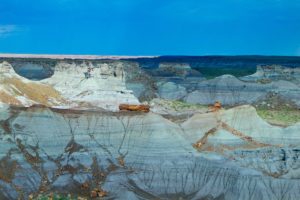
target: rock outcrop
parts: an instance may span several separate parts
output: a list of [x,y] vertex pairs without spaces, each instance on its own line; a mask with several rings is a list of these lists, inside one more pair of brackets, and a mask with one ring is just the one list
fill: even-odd
[[300,108],[300,100],[299,102],[300,96],[300,68],[298,67],[293,68],[289,67],[285,67],[280,65],[266,65],[262,66],[260,64],[257,68],[257,72],[254,74],[248,76],[242,77],[241,76],[241,80],[259,83],[272,83],[274,87],[274,92],[277,93],[282,96],[282,97],[292,101],[298,105]]
[[295,82],[299,84],[300,82],[300,71],[299,67],[292,68],[290,67],[286,67],[279,65],[259,65],[258,67],[257,65],[257,70],[255,74],[243,77],[242,78],[243,80],[248,81],[265,81],[284,80],[291,81]]
[[0,99],[1,103],[17,106],[26,106],[26,107],[38,104],[50,107],[55,106],[61,105],[65,104],[65,100],[59,92],[54,89],[50,86],[45,84],[29,80],[17,74],[12,67],[8,62],[0,63]]
[[41,82],[51,85],[67,99],[78,104],[85,104],[96,107],[101,107],[110,110],[118,110],[118,105],[123,103],[132,104],[138,104],[139,102],[137,98],[133,95],[132,91],[126,89],[125,80],[125,71],[121,62],[114,62],[92,64],[92,62],[84,62],[80,64],[64,62],[62,61],[55,66],[54,73],[50,78],[42,80]]
[[251,104],[261,98],[265,95],[267,91],[272,89],[272,85],[265,85],[253,83],[247,83],[239,80],[235,77],[231,75],[225,75],[209,80],[200,82],[198,85],[196,90],[188,94],[185,99],[187,102],[191,103],[210,104],[216,101],[221,101],[223,105],[228,105]]
[[118,104],[122,103],[133,104],[146,101],[150,101],[154,98],[161,98],[169,100],[182,100],[189,103],[210,104],[220,100],[224,105],[231,105],[254,104],[264,98],[267,93],[276,93],[300,106],[299,97],[300,92],[299,85],[299,68],[293,68],[278,66],[259,66],[255,74],[244,77],[237,78],[231,75],[224,75],[208,80],[198,71],[192,68],[189,63],[179,62],[160,62],[156,68],[141,68],[144,65],[134,60],[129,61],[125,60],[70,60],[30,61],[26,60],[11,61],[17,72],[26,75],[26,67],[29,74],[36,72],[32,68],[38,68],[41,77],[49,76],[47,78],[39,81],[39,76],[30,76],[35,78],[35,83],[42,83],[48,85],[61,94],[68,102],[64,107],[98,107],[111,110],[117,110]]
[[[117,111],[120,103],[139,104],[138,100],[133,94],[131,90],[127,90],[125,83],[125,72],[121,62],[111,64],[109,63],[102,63],[94,65],[92,62],[84,62],[80,64],[73,62],[71,63],[60,61],[54,67],[53,75],[49,78],[38,81],[30,80],[21,76],[16,73],[10,63],[6,62],[0,63],[0,84],[0,101],[11,105],[22,106],[43,105],[48,107],[75,108],[80,109],[80,107],[85,108],[102,108]],[[91,68],[90,77],[86,77],[85,75],[88,71]]]
[[[300,183],[298,179],[291,179],[299,176],[299,163],[297,159],[299,143],[299,125],[283,128],[274,127],[268,124],[258,117],[253,107],[244,106],[215,113],[198,114],[181,124],[174,123],[154,113],[133,115],[128,113],[92,112],[57,110],[42,108],[17,109],[2,117],[1,140],[1,158],[0,189],[3,199],[27,199],[29,194],[36,195],[41,192],[45,193],[53,191],[62,193],[66,192],[83,196],[89,195],[89,191],[100,184],[101,188],[106,191],[108,196],[117,199],[145,199],[162,198],[171,199],[178,196],[184,199],[198,199],[210,197],[228,199],[253,199],[263,196],[264,199],[298,199]],[[192,143],[205,136],[205,132],[217,126],[220,121],[250,137],[253,141],[262,142],[269,145],[265,147],[256,146],[249,142],[221,127],[217,132],[207,137],[207,146],[199,151],[193,148]],[[87,184],[89,188],[83,189],[82,184]]]
[[[69,59],[11,59],[0,63],[0,200],[30,199],[54,193],[79,196],[86,198],[95,197],[107,199],[197,199],[251,200],[262,199],[271,200],[275,199],[298,200],[300,195],[300,134],[300,123],[292,119],[286,126],[272,125],[261,118],[261,108],[287,108],[283,114],[294,108],[293,116],[297,116],[300,96],[297,69],[274,68],[258,70],[255,77],[264,77],[264,80],[227,75],[223,75],[208,80],[188,62],[176,62],[171,60],[155,63],[154,67],[140,67],[145,65],[139,60],[104,60]],[[39,75],[22,77],[27,68],[36,68],[47,71]],[[146,112],[119,111],[119,104],[125,104],[129,111],[141,107],[139,101],[143,103]],[[151,66],[151,58],[144,58],[147,65]],[[210,109],[207,104],[212,105],[216,100],[215,109]]]
[[160,97],[164,99],[171,100],[179,100],[184,98],[187,94],[186,88],[180,85],[173,82],[167,82],[163,83],[158,83],[158,92]]

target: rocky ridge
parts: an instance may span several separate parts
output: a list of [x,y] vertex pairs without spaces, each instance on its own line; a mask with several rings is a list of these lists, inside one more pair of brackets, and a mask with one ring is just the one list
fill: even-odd
[[[38,81],[29,80],[17,74],[9,62],[4,62],[0,64],[1,82],[1,99],[2,103],[6,103],[11,105],[22,106],[43,105],[48,107],[75,108],[80,109],[86,107],[92,108],[93,107],[103,108],[109,110],[117,110],[120,103],[128,103],[139,104],[139,101],[134,96],[131,91],[126,89],[125,82],[125,73],[121,63],[112,66],[108,64],[99,65],[95,66],[90,62],[77,65],[75,63],[59,62],[55,67],[53,75],[49,78]],[[89,67],[92,69],[90,78],[86,78],[85,75]]]
[[[59,193],[77,195],[87,198],[96,197],[100,192],[104,199],[226,199],[299,199],[300,194],[299,169],[299,137],[300,124],[295,122],[286,126],[273,125],[263,120],[256,112],[263,106],[280,108],[281,101],[288,105],[290,109],[296,109],[299,104],[299,88],[294,71],[292,80],[281,75],[267,82],[229,75],[224,75],[211,79],[206,79],[201,73],[197,73],[186,63],[173,66],[172,62],[164,63],[158,66],[158,71],[168,71],[169,73],[149,73],[149,69],[141,68],[137,61],[109,60],[54,60],[51,65],[42,65],[44,61],[25,66],[34,67],[40,65],[42,70],[50,71],[49,77],[41,80],[30,80],[20,75],[13,62],[2,62],[0,68],[0,101],[0,145],[0,199],[23,199],[36,198],[41,194]],[[146,100],[152,109],[150,113],[130,112],[116,112],[120,103],[136,104]],[[212,110],[206,106],[220,100],[226,109]],[[278,104],[268,105],[275,97],[279,99]]]
[[[102,112],[71,111],[42,108],[29,108],[25,109],[2,107],[1,118],[1,155],[0,188],[3,199],[27,198],[31,194],[36,195],[53,191],[88,196],[93,188],[98,187],[108,192],[108,196],[117,199],[151,199],[155,198],[164,199],[171,199],[176,196],[186,199],[200,199],[210,196],[214,198],[229,199],[254,199],[261,195],[266,199],[282,198],[289,199],[296,199],[300,196],[299,189],[300,183],[297,178],[299,165],[297,158],[299,145],[299,124],[286,128],[282,128],[271,126],[258,117],[253,107],[243,106],[216,113],[209,113],[197,114],[180,124],[172,122],[155,113],[141,114]],[[193,143],[206,136],[206,132],[215,127],[219,127],[216,132],[208,135],[205,145],[199,149],[193,148]],[[245,134],[239,136],[229,128],[218,126],[220,122],[227,124],[231,128]],[[82,189],[82,184],[87,184],[88,188]],[[258,145],[262,142],[265,146]]]

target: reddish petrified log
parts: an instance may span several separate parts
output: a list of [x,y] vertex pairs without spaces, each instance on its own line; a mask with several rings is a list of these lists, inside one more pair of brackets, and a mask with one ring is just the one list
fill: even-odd
[[137,111],[148,112],[150,111],[150,107],[147,105],[136,105],[124,104],[120,104],[119,106],[119,110],[132,111]]

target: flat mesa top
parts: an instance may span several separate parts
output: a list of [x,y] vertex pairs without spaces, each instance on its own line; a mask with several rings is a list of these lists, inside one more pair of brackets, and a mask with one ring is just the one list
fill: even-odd
[[121,59],[125,59],[144,58],[153,58],[158,56],[113,56],[115,55],[109,56],[90,55],[64,55],[62,54],[58,55],[52,54],[1,54],[0,52],[0,58],[39,58],[58,59],[114,59],[116,60]]

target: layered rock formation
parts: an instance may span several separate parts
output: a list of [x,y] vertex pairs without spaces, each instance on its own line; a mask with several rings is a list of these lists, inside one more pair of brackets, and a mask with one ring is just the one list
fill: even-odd
[[[14,199],[21,198],[25,199],[31,194],[36,195],[40,192],[46,193],[51,191],[64,192],[86,196],[95,187],[100,187],[108,192],[109,196],[118,199],[161,199],[171,199],[177,197],[185,199],[201,199],[207,197],[226,199],[254,199],[261,195],[266,199],[282,198],[287,199],[297,199],[299,194],[300,181],[296,179],[299,174],[299,163],[297,159],[299,143],[299,124],[285,129],[271,126],[260,119],[252,107],[245,106],[218,113],[198,114],[181,124],[174,123],[154,113],[133,115],[126,113],[108,113],[56,110],[41,108],[17,109],[11,110],[13,114],[1,115],[2,122],[1,137],[1,189],[2,199]],[[194,149],[192,144],[203,137],[207,137],[206,143],[199,149]],[[244,136],[239,136],[226,127],[218,126],[223,122],[233,129],[243,132]],[[209,135],[204,134],[213,127],[218,127],[217,131]],[[82,189],[83,183],[87,183],[88,188]],[[251,140],[243,138],[245,136],[253,138]],[[257,146],[261,143],[266,146]]]
[[[189,103],[210,104],[216,101],[220,101],[225,105],[231,105],[254,104],[264,98],[267,93],[276,93],[300,106],[299,97],[299,77],[298,68],[291,68],[280,66],[258,66],[256,74],[243,77],[235,77],[231,75],[224,75],[208,80],[198,71],[194,69],[187,63],[165,62],[159,64],[157,68],[142,68],[139,62],[133,60],[129,61],[119,60],[82,60],[78,61],[74,60],[26,61],[11,61],[16,71],[30,77],[39,78],[31,74],[37,73],[33,68],[39,68],[40,77],[45,77],[48,73],[48,78],[35,82],[48,85],[59,92],[69,102],[66,106],[75,107],[84,104],[88,107],[99,107],[115,111],[120,103],[132,103],[136,104],[145,101],[150,101],[154,98],[161,98],[171,100],[178,100],[185,101]],[[89,69],[89,74],[90,78],[86,78]]]
[[[188,62],[182,61],[178,63],[173,60],[157,64],[155,68],[145,67],[145,63],[133,59],[129,60],[49,59],[32,59],[17,60],[11,59],[0,63],[0,199],[38,199],[39,195],[47,196],[53,193],[91,198],[97,191],[101,191],[105,199],[216,199],[220,200],[293,199],[298,200],[300,196],[300,149],[300,124],[297,120],[284,126],[272,125],[259,116],[261,107],[280,111],[285,107],[284,114],[288,116],[290,109],[296,115],[299,104],[298,72],[296,68],[275,68],[267,72],[263,67],[254,75],[239,77],[227,74],[212,78],[205,77]],[[150,104],[150,113],[118,111],[119,104],[138,104],[143,101]],[[212,109],[208,106],[216,101],[222,102],[218,109]],[[252,77],[268,77],[268,81],[254,78]],[[284,70],[290,71],[287,77]],[[31,74],[37,72],[36,67],[41,74]]]
[[11,105],[20,106],[31,106],[37,104],[48,106],[56,106],[61,105],[65,103],[65,101],[61,94],[53,88],[48,85],[32,81],[29,80],[16,74],[14,70],[10,64],[6,62],[2,62],[4,63],[0,63],[0,101],[7,104]]
[[224,75],[211,80],[200,82],[198,85],[196,90],[187,95],[186,101],[192,103],[211,104],[211,102],[219,101],[226,105],[248,104],[256,101],[267,93],[265,92],[273,87],[269,85],[264,85],[248,83],[243,82],[239,80],[235,77],[231,75]]
[[[53,75],[49,78],[38,81],[29,80],[17,74],[14,70],[10,63],[6,62],[1,63],[0,67],[1,79],[1,102],[13,105],[21,106],[42,105],[49,107],[79,108],[90,107],[96,107],[114,111],[118,110],[118,105],[122,103],[139,104],[138,99],[133,95],[131,90],[127,90],[125,84],[125,73],[121,62],[112,64],[108,63],[104,63],[93,65],[92,62],[84,62],[80,64],[59,61],[54,67]],[[89,68],[91,70],[89,78],[85,76]]]
[[257,71],[255,74],[243,77],[244,80],[251,81],[264,81],[283,80],[294,81],[298,83],[300,83],[300,70],[297,66],[297,68],[284,67],[280,65],[260,65],[258,66],[257,67]]
[[300,95],[300,71],[299,67],[296,67],[292,68],[275,65],[267,66],[269,65],[265,66],[259,66],[257,67],[257,71],[255,74],[243,77],[241,79],[245,81],[255,82],[262,83],[269,83],[273,84],[274,88],[273,92],[277,93],[283,97],[292,101],[300,107],[300,101],[299,103]]
[[121,62],[105,63],[94,64],[88,61],[80,64],[64,62],[59,62],[55,67],[53,76],[47,79],[42,80],[41,82],[51,85],[67,99],[70,101],[81,104],[90,104],[90,106],[101,107],[110,110],[118,110],[118,105],[123,103],[134,104],[140,103],[130,90],[127,90],[125,84],[125,73],[123,65]]

